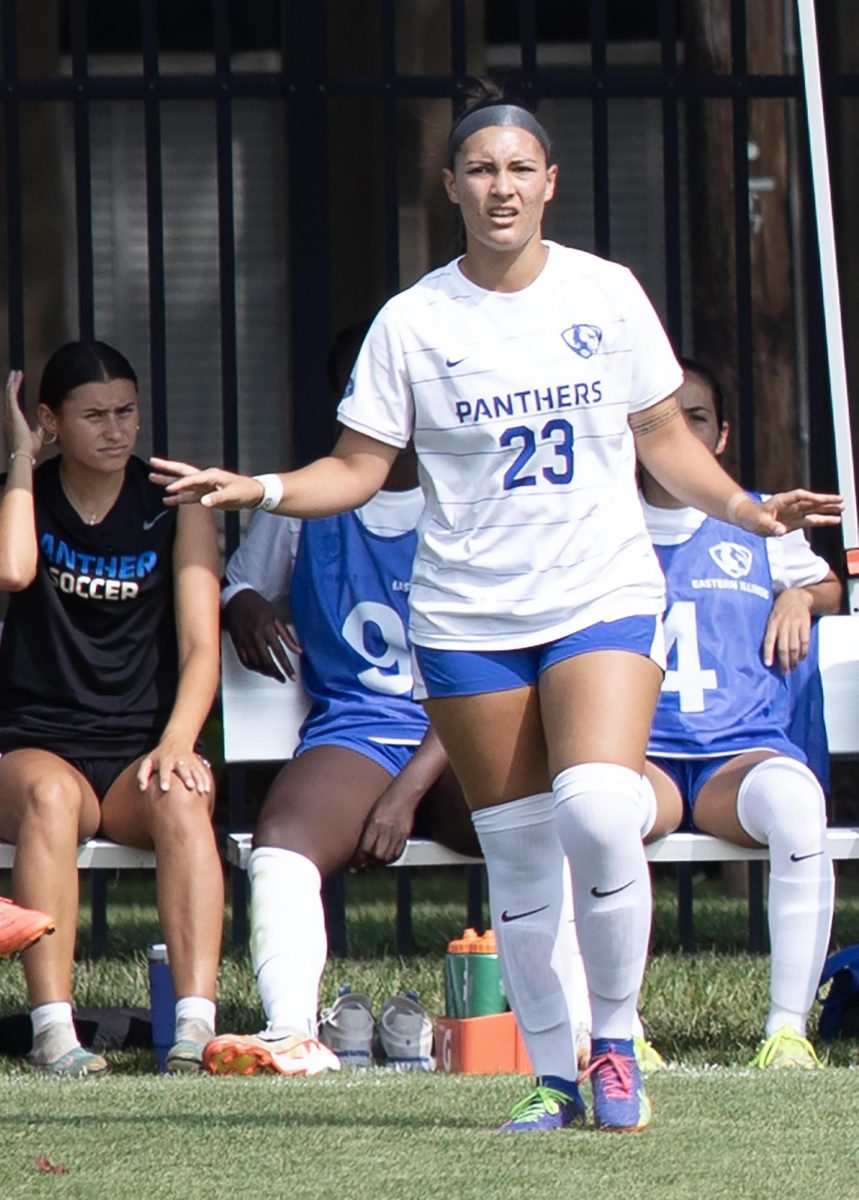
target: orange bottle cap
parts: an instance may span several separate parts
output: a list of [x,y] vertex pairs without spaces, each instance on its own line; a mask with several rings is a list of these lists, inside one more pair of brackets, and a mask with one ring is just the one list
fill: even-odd
[[494,931],[490,929],[483,935],[479,935],[475,929],[467,928],[461,938],[451,940],[448,944],[448,953],[455,954],[465,954],[480,953],[493,954],[498,953]]
[[497,944],[495,935],[493,929],[487,929],[483,936],[477,938],[472,946],[471,953],[493,954],[497,954]]

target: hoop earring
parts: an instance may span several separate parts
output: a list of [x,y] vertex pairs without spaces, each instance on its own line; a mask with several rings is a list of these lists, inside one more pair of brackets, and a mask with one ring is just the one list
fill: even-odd
[[43,446],[49,446],[54,444],[57,442],[58,438],[56,431],[54,431],[53,434],[49,435],[45,433],[42,443]]

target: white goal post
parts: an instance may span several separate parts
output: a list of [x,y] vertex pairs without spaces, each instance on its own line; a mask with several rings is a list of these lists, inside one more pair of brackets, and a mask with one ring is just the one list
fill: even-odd
[[839,287],[819,56],[814,0],[797,0],[801,52],[810,148],[810,157],[821,270],[825,331],[832,407],[838,484],[845,501],[842,528],[847,574],[847,596],[849,613],[859,613],[859,533],[843,333],[842,314]]

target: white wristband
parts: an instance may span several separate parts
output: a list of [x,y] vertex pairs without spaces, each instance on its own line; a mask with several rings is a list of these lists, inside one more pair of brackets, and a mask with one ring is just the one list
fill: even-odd
[[271,473],[269,474],[255,475],[253,478],[263,485],[263,494],[260,500],[254,507],[266,511],[274,510],[282,499],[284,491],[282,480],[278,474]]

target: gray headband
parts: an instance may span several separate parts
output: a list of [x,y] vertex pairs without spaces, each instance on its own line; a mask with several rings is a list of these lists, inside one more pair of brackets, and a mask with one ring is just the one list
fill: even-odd
[[474,109],[463,116],[451,131],[448,144],[451,159],[453,159],[465,140],[479,130],[493,126],[515,126],[530,132],[539,142],[547,156],[550,154],[550,139],[544,127],[532,113],[524,108],[515,104],[499,103]]

